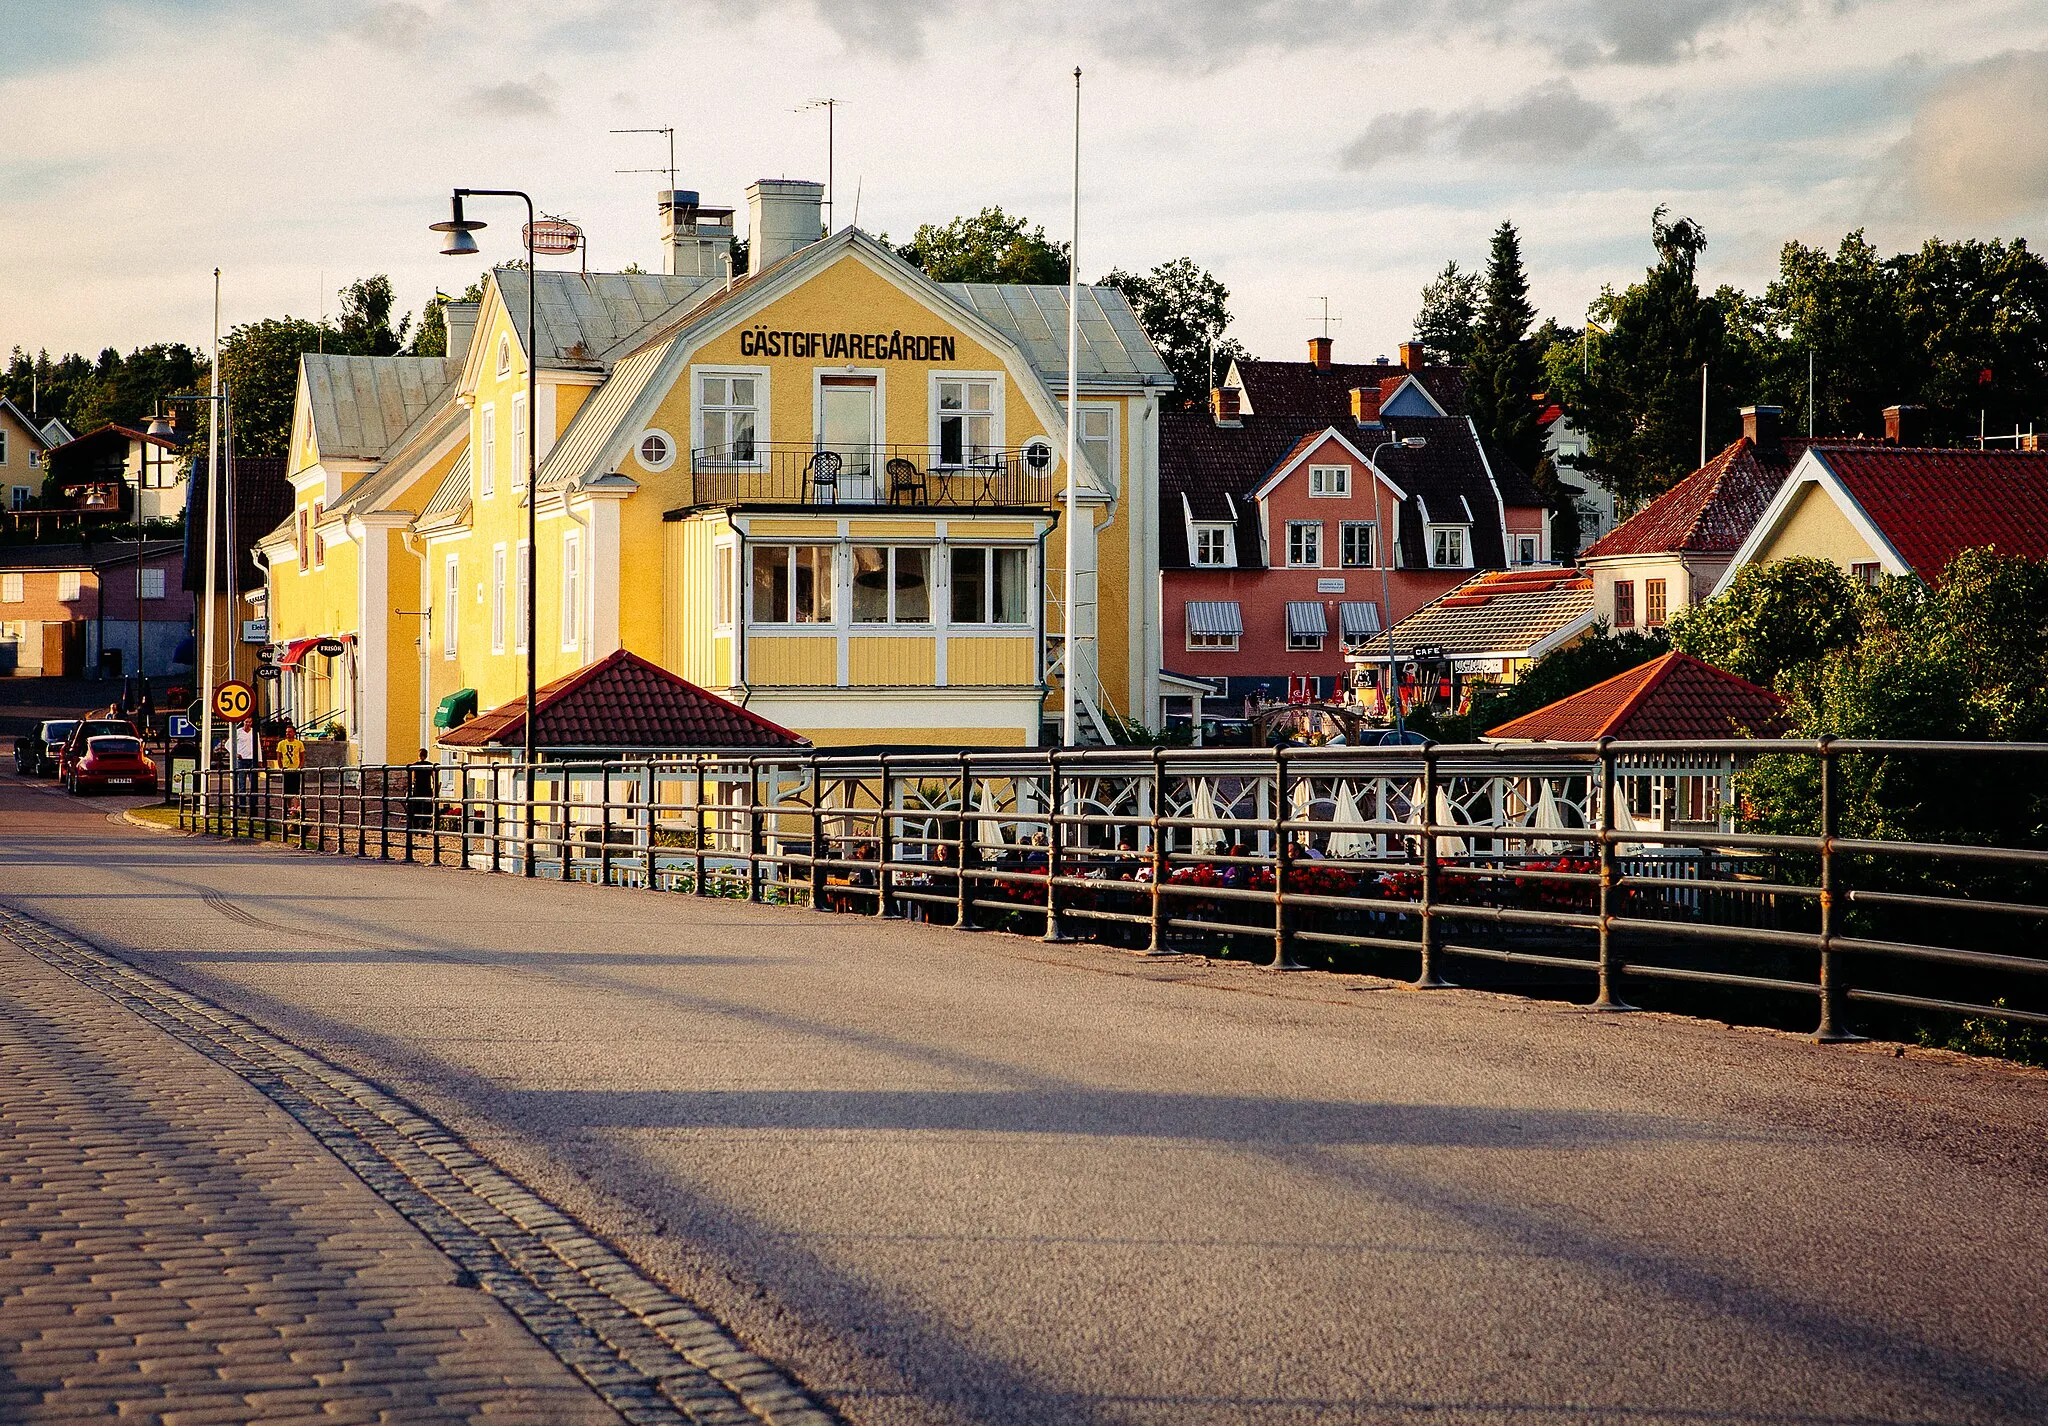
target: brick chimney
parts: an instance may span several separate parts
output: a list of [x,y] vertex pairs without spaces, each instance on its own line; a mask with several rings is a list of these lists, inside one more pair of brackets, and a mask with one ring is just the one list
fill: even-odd
[[1782,448],[1782,408],[1768,405],[1752,405],[1740,409],[1743,435],[1760,453],[1776,452]]
[[1377,386],[1352,388],[1350,392],[1351,411],[1358,426],[1373,427],[1381,424],[1380,410],[1382,394]]
[[1924,444],[1926,408],[1915,405],[1894,405],[1884,409],[1885,443],[1894,446],[1919,446]]
[[1218,387],[1211,390],[1212,417],[1217,426],[1233,427],[1241,425],[1239,410],[1240,391],[1236,388]]
[[1426,345],[1417,339],[1399,343],[1399,355],[1400,365],[1411,371],[1418,371],[1424,366],[1426,358]]
[[1311,337],[1308,342],[1310,362],[1318,369],[1325,370],[1331,368],[1333,344],[1332,339],[1326,336]]

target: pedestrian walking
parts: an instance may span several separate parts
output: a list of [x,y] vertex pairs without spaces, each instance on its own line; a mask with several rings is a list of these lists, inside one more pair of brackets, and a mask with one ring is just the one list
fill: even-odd
[[287,799],[287,817],[296,817],[300,810],[302,779],[306,747],[295,726],[288,722],[275,750],[284,793]]
[[137,704],[136,716],[141,734],[146,738],[153,736],[156,714],[156,708],[146,680],[144,680]]
[[418,750],[418,758],[410,770],[407,804],[408,824],[415,829],[431,828],[433,821],[436,776],[434,765],[429,762],[427,750],[423,747]]

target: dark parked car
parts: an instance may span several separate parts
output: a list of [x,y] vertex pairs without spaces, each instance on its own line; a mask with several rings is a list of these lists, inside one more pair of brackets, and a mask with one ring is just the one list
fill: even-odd
[[76,720],[45,720],[34,733],[16,737],[14,754],[17,772],[24,776],[51,776],[56,772],[61,749],[69,734],[76,724]]
[[101,735],[87,738],[82,754],[74,760],[65,782],[67,790],[76,796],[99,790],[114,790],[153,794],[157,787],[156,763],[145,753],[141,739],[132,735]]
[[138,729],[128,719],[109,717],[89,717],[78,720],[69,730],[57,756],[56,774],[69,788],[71,775],[78,760],[84,756],[88,740],[96,736],[119,735],[134,738],[139,737]]

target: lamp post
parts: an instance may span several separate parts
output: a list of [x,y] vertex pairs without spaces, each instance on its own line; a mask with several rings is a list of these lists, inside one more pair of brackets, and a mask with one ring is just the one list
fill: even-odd
[[[204,621],[202,628],[194,631],[201,639],[201,712],[199,742],[194,761],[199,775],[201,817],[208,809],[207,772],[211,765],[215,660],[214,630],[216,609],[218,528],[215,515],[217,499],[228,483],[221,473],[219,456],[224,448],[232,459],[232,433],[225,430],[232,418],[231,389],[220,380],[217,350],[210,394],[173,395],[162,398],[167,402],[215,403],[217,408],[209,422],[205,523]],[[167,417],[156,415],[147,429],[149,434],[169,438],[175,433]],[[232,737],[229,743],[230,767],[234,758]],[[141,571],[138,562],[138,610]]]
[[[1388,693],[1394,707],[1397,742],[1405,736],[1405,718],[1400,699],[1397,665],[1392,631],[1394,626],[1390,597],[1390,570],[1395,540],[1387,540],[1385,550],[1377,551],[1382,583],[1383,636],[1387,643]],[[1376,537],[1384,535],[1386,527],[1381,518],[1381,483],[1378,467],[1379,454],[1388,448],[1423,449],[1428,439],[1421,436],[1397,437],[1378,443],[1369,460],[1374,480]]]
[[527,546],[525,560],[525,591],[526,669],[523,761],[525,765],[526,834],[523,875],[534,876],[537,667],[537,415],[536,377],[538,361],[536,330],[537,273],[534,260],[534,203],[525,191],[456,188],[452,191],[450,220],[431,224],[429,230],[449,234],[442,254],[453,257],[478,255],[480,250],[472,235],[487,224],[464,217],[463,198],[476,196],[514,198],[526,203],[527,221],[524,230],[527,260],[527,321],[526,344],[527,383],[525,456],[526,460]]

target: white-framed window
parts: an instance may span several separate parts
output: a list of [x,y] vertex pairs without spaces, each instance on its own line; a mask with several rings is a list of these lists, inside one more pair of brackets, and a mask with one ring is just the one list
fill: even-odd
[[1297,522],[1287,524],[1287,566],[1292,567],[1320,567],[1322,563],[1321,537],[1323,528],[1321,522]]
[[1233,526],[1225,523],[1198,524],[1193,527],[1194,543],[1191,553],[1194,566],[1227,568],[1236,566]]
[[1321,635],[1289,633],[1286,647],[1291,651],[1320,651],[1324,646],[1325,636]]
[[1348,521],[1342,524],[1340,532],[1340,563],[1345,568],[1370,568],[1375,564],[1376,523]]
[[12,510],[19,511],[28,508],[32,493],[30,487],[24,486],[14,486],[11,490],[11,498],[10,502]]
[[528,472],[527,443],[528,437],[527,405],[525,392],[514,394],[511,403],[511,412],[509,488],[515,490],[524,489]]
[[950,622],[955,625],[1023,625],[1029,623],[1030,597],[1030,553],[1024,548],[955,546],[950,554]]
[[829,545],[756,545],[752,547],[751,572],[751,619],[758,624],[826,624],[833,623],[834,547]]
[[165,596],[165,570],[161,568],[143,568],[138,570],[138,595],[141,600],[162,600]]
[[495,654],[505,652],[506,628],[506,568],[507,552],[505,544],[497,544],[493,550],[493,568],[491,590],[491,611],[492,649]]
[[1516,561],[1519,565],[1532,566],[1539,562],[1539,537],[1534,535],[1518,535]]
[[1093,468],[1112,490],[1118,489],[1116,407],[1103,404],[1082,404],[1076,434],[1077,445]]
[[25,602],[24,579],[21,572],[8,572],[0,575],[0,602],[11,603]]
[[900,623],[926,624],[933,621],[931,594],[932,549],[922,546],[884,546],[856,545],[852,547],[851,618],[855,624]]
[[1469,566],[1469,547],[1467,526],[1429,526],[1431,562],[1432,568],[1463,568]]
[[564,650],[574,650],[579,646],[580,636],[581,588],[580,543],[577,532],[565,532],[563,543],[562,566],[562,642]]
[[985,464],[991,460],[1000,432],[997,379],[935,376],[934,423],[935,464],[952,467]]
[[8,464],[9,452],[8,431],[4,428],[0,428],[0,465]]
[[302,505],[296,512],[295,529],[295,550],[298,565],[302,573],[310,567],[310,529],[309,510]]
[[500,377],[509,376],[512,368],[510,336],[502,333],[497,350],[496,374]]
[[39,449],[31,447],[28,456],[28,464],[31,470],[40,468],[42,463],[42,453]]
[[756,461],[762,397],[766,394],[766,374],[723,371],[702,371],[697,374],[697,399],[698,437],[696,448],[707,463],[746,465]]
[[75,602],[82,597],[82,571],[61,571],[58,576],[57,586],[58,598],[61,602]]
[[515,595],[511,616],[514,633],[513,640],[515,652],[525,652],[528,646],[528,631],[526,615],[530,574],[527,542],[522,540],[517,544],[514,554],[515,566],[514,577]]
[[444,567],[445,600],[442,642],[444,658],[453,659],[457,657],[459,645],[460,556],[451,554],[446,557]]
[[1186,646],[1189,651],[1215,652],[1220,651],[1236,651],[1239,646],[1239,636],[1235,634],[1215,633],[1198,633],[1191,631],[1187,635]]
[[497,436],[494,404],[485,404],[479,409],[480,441],[479,459],[477,465],[480,496],[486,498],[494,496],[495,490]]
[[314,501],[310,510],[310,527],[314,568],[324,568],[325,552],[325,540],[318,527],[324,514],[324,502]]
[[1348,497],[1350,493],[1351,471],[1348,466],[1310,466],[1309,471],[1309,494],[1313,497]]
[[643,467],[652,472],[666,471],[673,463],[676,455],[675,444],[667,432],[657,429],[649,429],[642,432],[635,446],[636,458]]
[[715,545],[713,567],[715,624],[721,627],[730,627],[733,622],[733,592],[734,546],[728,542]]

